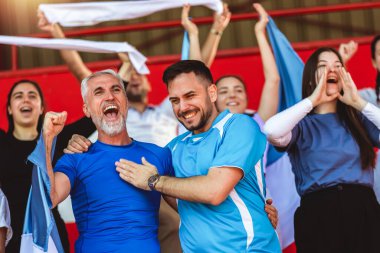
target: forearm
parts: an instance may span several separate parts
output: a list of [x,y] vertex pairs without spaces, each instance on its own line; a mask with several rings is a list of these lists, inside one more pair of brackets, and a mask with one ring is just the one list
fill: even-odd
[[45,136],[43,137],[45,149],[46,164],[47,172],[49,178],[50,184],[50,197],[52,204],[52,208],[54,208],[58,203],[58,197],[56,192],[55,183],[55,178],[53,170],[52,161],[52,146],[54,138],[55,137],[49,136]]
[[179,178],[164,176],[162,176],[156,185],[155,189],[158,191],[175,198],[193,202],[197,202],[202,203],[216,205],[221,202],[218,196],[221,191],[218,191],[218,187],[207,179],[207,176],[200,176],[185,178]]
[[[73,50],[60,50],[60,54],[62,58],[68,67],[71,73],[81,82],[83,79],[91,74],[91,71],[87,68],[82,59],[77,51]],[[51,32],[52,37],[62,39],[66,38],[65,37],[64,33],[61,28],[58,24],[53,24],[53,28]]]
[[[277,114],[272,117],[265,123],[264,128],[264,132],[267,136],[268,140],[273,144],[277,146],[285,146],[290,142],[289,135],[291,138],[291,131],[313,108],[311,101],[308,99],[304,99],[292,107],[291,107]],[[285,141],[282,138],[287,137]]]
[[256,31],[255,33],[257,40],[261,56],[261,58],[263,65],[264,74],[265,80],[276,81],[280,79],[275,59],[264,31]]
[[127,62],[123,62],[123,63],[118,72],[118,73],[123,80],[124,81],[129,82],[130,80],[132,67],[130,62],[128,60]]
[[209,67],[211,66],[215,58],[217,51],[221,38],[222,32],[217,31],[212,29],[209,33],[207,38],[202,48],[201,53],[202,58],[204,63]]
[[189,33],[190,50],[189,54],[189,58],[192,60],[198,60],[202,61],[200,49],[200,47],[198,33]]
[[277,112],[279,101],[279,87],[280,79],[276,63],[272,52],[264,31],[256,31],[256,37],[257,39],[263,66],[265,81],[261,96],[258,112],[260,116],[264,122],[267,120]]

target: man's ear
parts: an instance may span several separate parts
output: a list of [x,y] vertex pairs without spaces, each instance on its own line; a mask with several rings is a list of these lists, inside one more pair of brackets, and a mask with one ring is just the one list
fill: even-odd
[[82,108],[84,113],[86,116],[86,117],[90,118],[91,115],[90,114],[86,104],[84,103]]
[[208,88],[208,92],[210,99],[212,103],[216,102],[217,98],[217,86],[215,84],[211,84]]

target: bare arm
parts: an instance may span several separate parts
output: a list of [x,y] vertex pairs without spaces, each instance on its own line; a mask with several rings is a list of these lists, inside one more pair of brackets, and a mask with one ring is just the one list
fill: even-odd
[[119,58],[122,62],[123,63],[118,72],[118,73],[121,77],[123,80],[128,82],[130,81],[133,68],[133,67],[130,61],[129,56],[127,53],[118,53],[118,56]]
[[[197,176],[186,178],[178,178],[165,176],[161,176],[155,187],[156,190],[172,197],[194,202],[204,203],[214,205],[218,205],[224,201],[235,186],[243,176],[243,172],[241,169],[232,167],[220,167],[216,168],[210,168],[208,174],[203,176]],[[120,177],[126,181],[139,188],[146,190],[150,190],[147,184],[149,177],[157,173],[156,167],[143,159],[141,164],[137,164],[133,162],[122,159],[118,162],[116,162],[116,169],[119,173]]]
[[65,174],[59,172],[55,173],[53,172],[51,152],[52,152],[52,148],[53,140],[63,128],[67,117],[67,113],[65,112],[60,113],[48,112],[45,116],[43,128],[43,138],[45,147],[46,165],[51,187],[50,190],[50,196],[52,203],[52,209],[61,202],[69,195],[70,189],[70,182],[68,178]]
[[190,45],[190,53],[189,58],[193,60],[202,60],[200,51],[200,47],[198,33],[198,29],[196,25],[189,19],[189,14],[191,6],[187,4],[183,6],[182,11],[181,19],[181,23],[185,30],[188,32]]
[[[155,186],[155,190],[161,192],[168,203],[170,205],[177,211],[177,207],[176,198],[188,201],[215,205],[220,205],[228,196],[235,186],[243,176],[243,172],[241,169],[234,167],[219,167],[215,168],[210,168],[207,175],[184,178],[178,178],[166,176],[161,176]],[[141,189],[150,190],[150,189],[147,183],[149,178],[157,173],[156,167],[148,162],[143,157],[142,164],[137,164],[133,162],[122,159],[115,164],[121,178],[131,184]],[[265,210],[274,228],[276,228],[278,221],[278,213],[276,208],[270,203],[265,204]]]
[[[69,69],[72,74],[81,82],[85,77],[89,76],[92,72],[87,68],[78,52],[74,50],[60,50],[61,57],[65,62]],[[49,23],[43,13],[39,12],[38,15],[39,20],[38,25],[41,30],[46,31],[51,33],[52,37],[57,38],[66,38],[61,28],[57,23],[53,24]]]
[[189,201],[215,205],[219,205],[227,198],[229,194],[242,177],[243,173],[240,169],[229,167],[223,167],[219,168],[214,168],[210,169],[208,174],[204,176],[198,176],[187,178],[178,178],[165,176],[161,177],[156,186],[156,190],[173,197]]
[[204,63],[209,67],[211,66],[215,58],[217,51],[221,38],[223,32],[230,22],[231,14],[226,3],[224,3],[223,13],[219,15],[219,14],[215,13],[214,16],[214,21],[212,27],[204,44],[201,51],[201,55]]
[[265,81],[262,92],[259,106],[258,113],[264,122],[267,120],[277,112],[279,100],[279,85],[280,79],[278,71],[275,60],[266,36],[265,29],[268,22],[268,15],[264,9],[260,4],[253,4],[254,7],[260,16],[260,20],[256,23],[255,28],[255,32],[258,44],[260,50],[261,58],[263,65]]

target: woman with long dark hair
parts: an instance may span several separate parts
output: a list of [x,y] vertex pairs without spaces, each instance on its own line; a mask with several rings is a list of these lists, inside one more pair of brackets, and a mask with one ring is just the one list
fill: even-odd
[[380,252],[380,243],[378,239],[380,223],[380,207],[377,202],[373,190],[373,170],[375,166],[375,153],[372,146],[380,147],[379,135],[380,131],[380,110],[360,97],[350,74],[344,70],[342,58],[334,48],[319,48],[311,56],[305,64],[302,83],[302,101],[269,119],[263,128],[270,142],[278,148],[288,152],[295,175],[297,190],[301,197],[301,204],[295,214],[295,240],[298,252]]
[[[32,165],[27,162],[27,157],[34,149],[36,145],[42,125],[46,105],[41,88],[36,82],[29,80],[20,80],[14,84],[8,94],[6,110],[9,127],[7,133],[0,136],[0,181],[2,185],[2,189],[8,200],[11,214],[11,224],[13,231],[13,236],[6,248],[6,252],[15,253],[20,251],[21,236],[22,232],[26,206],[30,190],[32,174]],[[57,140],[56,153],[56,157],[63,153],[63,149],[66,145],[73,132],[82,131],[83,135],[88,135],[94,131],[94,127],[91,121],[84,118],[64,128],[65,133]],[[60,217],[56,207],[53,212],[65,251],[69,253],[69,245],[64,223]]]

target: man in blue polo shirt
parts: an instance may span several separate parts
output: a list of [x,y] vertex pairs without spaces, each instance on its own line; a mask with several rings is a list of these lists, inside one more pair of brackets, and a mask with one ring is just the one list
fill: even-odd
[[45,145],[47,166],[51,185],[50,196],[53,207],[62,201],[71,193],[74,213],[79,232],[79,238],[75,245],[75,253],[87,252],[91,253],[102,252],[124,253],[129,252],[148,252],[159,253],[160,249],[157,236],[158,224],[158,213],[161,195],[159,192],[150,192],[139,189],[123,181],[115,170],[115,162],[121,158],[136,162],[140,162],[144,157],[157,167],[158,172],[163,175],[172,174],[171,154],[169,149],[159,147],[153,144],[139,142],[131,139],[127,132],[125,124],[127,115],[128,103],[123,84],[119,76],[113,70],[105,70],[92,74],[83,80],[81,88],[84,103],[83,110],[87,117],[91,117],[98,131],[98,141],[91,146],[86,154],[66,154],[57,163],[53,172],[51,162],[51,148],[53,144],[53,140],[63,128],[66,118],[66,112],[60,113],[54,113],[50,112],[46,114],[43,129],[43,141],[38,144]]
[[[250,117],[239,114],[232,114],[228,111],[219,113],[216,108],[217,89],[213,82],[209,69],[200,61],[189,60],[179,62],[166,69],[163,78],[168,87],[169,97],[175,114],[178,119],[189,131],[172,140],[167,146],[171,149],[175,177],[161,175],[155,166],[144,161],[142,165],[131,161],[120,160],[116,165],[121,178],[142,189],[159,191],[164,194],[178,199],[178,210],[181,219],[180,234],[181,244],[184,252],[282,252],[277,236],[264,210],[265,202],[265,182],[262,167],[262,158],[265,148],[266,138],[260,131],[258,126]],[[174,201],[167,197],[170,202],[175,205]]]

